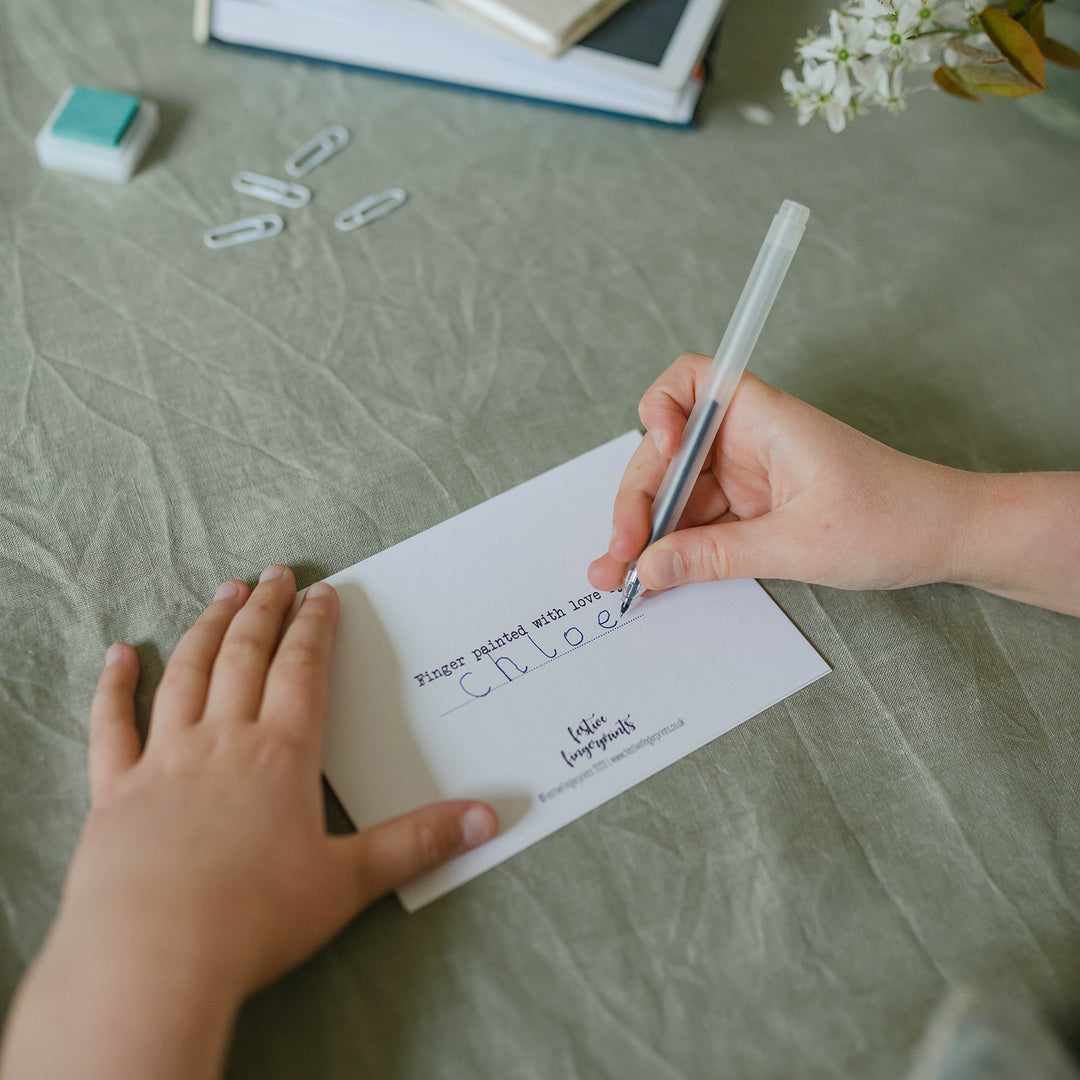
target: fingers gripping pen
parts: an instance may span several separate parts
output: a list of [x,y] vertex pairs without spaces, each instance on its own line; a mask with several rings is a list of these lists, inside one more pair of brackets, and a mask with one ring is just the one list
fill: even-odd
[[[685,427],[679,450],[670,463],[653,503],[651,531],[647,546],[673,531],[677,525],[715,437],[803,234],[809,215],[807,207],[785,199],[773,220],[728,325],[704,384]],[[626,612],[640,590],[636,561],[629,566],[623,585],[622,613]]]

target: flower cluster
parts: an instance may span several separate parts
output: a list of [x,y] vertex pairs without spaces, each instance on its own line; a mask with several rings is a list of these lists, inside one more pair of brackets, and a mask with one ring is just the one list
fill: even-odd
[[839,132],[854,115],[872,106],[881,106],[894,115],[905,109],[905,77],[911,70],[931,63],[934,54],[941,55],[958,36],[966,37],[978,29],[977,16],[986,0],[849,0],[842,9],[829,12],[829,33],[822,35],[813,32],[797,43],[796,55],[802,63],[801,79],[790,68],[782,73],[781,83],[796,109],[800,126],[816,115],[824,118],[832,131]]

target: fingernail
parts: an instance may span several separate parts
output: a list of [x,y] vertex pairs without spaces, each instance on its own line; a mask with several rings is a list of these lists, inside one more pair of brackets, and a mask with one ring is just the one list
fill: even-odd
[[266,567],[260,576],[259,581],[264,582],[280,577],[285,571],[285,567],[276,563]]
[[331,585],[324,582],[317,582],[309,586],[305,595],[317,598],[330,595],[334,591]]
[[647,557],[644,577],[648,587],[655,588],[662,588],[675,583],[680,580],[684,573],[683,561],[678,552],[663,550]]
[[215,600],[221,600],[235,597],[238,593],[239,589],[236,581],[226,581],[219,586],[215,592],[214,597]]
[[618,534],[618,531],[616,527],[613,527],[611,533],[609,541],[609,548],[614,544]]
[[461,824],[463,841],[468,848],[473,848],[485,842],[493,837],[496,831],[496,825],[492,818],[491,812],[482,807],[471,807],[463,816]]
[[122,659],[125,652],[123,644],[113,644],[107,649],[105,660],[105,666],[108,666]]

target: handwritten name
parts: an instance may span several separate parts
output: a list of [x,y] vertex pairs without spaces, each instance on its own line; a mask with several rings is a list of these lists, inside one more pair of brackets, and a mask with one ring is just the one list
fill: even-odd
[[485,697],[498,686],[505,685],[526,674],[533,668],[541,666],[594,640],[619,625],[619,619],[606,607],[596,613],[596,624],[600,632],[590,637],[577,625],[566,626],[560,635],[567,646],[571,646],[568,650],[547,641],[547,648],[533,637],[533,631],[524,631],[524,636],[516,635],[505,645],[479,653],[482,659],[492,666],[470,664],[457,680],[468,701]]
[[[619,625],[620,619],[609,607],[598,607],[594,614],[598,632],[590,636],[578,625],[559,626],[563,642],[571,648],[545,640],[545,634],[540,634],[540,641],[533,637],[534,632],[568,615],[563,607],[554,607],[532,620],[532,628],[527,629],[523,623],[502,632],[471,649],[472,660],[467,660],[465,655],[452,657],[430,668],[415,673],[411,676],[421,688],[453,675],[468,701],[487,696],[496,685],[504,685],[527,672],[601,636]],[[602,599],[601,592],[595,591],[566,601],[570,612],[580,612]],[[501,677],[501,682],[491,683],[496,674]],[[483,666],[485,661],[496,670]]]
[[[512,642],[530,636],[522,623],[515,628],[504,632],[471,650],[475,661],[479,662],[486,656],[497,652]],[[417,673],[412,676],[419,686],[424,686],[465,666],[465,657],[457,657],[431,669]],[[533,626],[538,629],[566,616],[567,612],[562,607],[554,607],[531,621]],[[602,598],[601,592],[595,591],[578,598],[572,598],[566,602],[571,612],[579,611]],[[603,629],[613,626],[609,612],[604,612],[604,619],[598,623]],[[573,645],[580,644],[580,640],[576,642],[567,638],[568,643]],[[576,634],[580,635],[580,631],[574,630],[571,635]],[[544,654],[550,658],[555,654]]]

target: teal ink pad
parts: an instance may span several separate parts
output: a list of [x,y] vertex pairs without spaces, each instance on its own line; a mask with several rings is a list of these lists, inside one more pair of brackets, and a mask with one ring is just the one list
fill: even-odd
[[118,144],[139,109],[139,99],[131,95],[114,93],[83,86],[74,86],[60,114],[53,122],[51,131],[54,137],[77,140],[103,146],[112,147]]
[[156,105],[133,96],[82,86],[72,86],[65,92],[36,138],[35,143],[39,159],[44,167],[119,182],[127,181],[159,127]]

